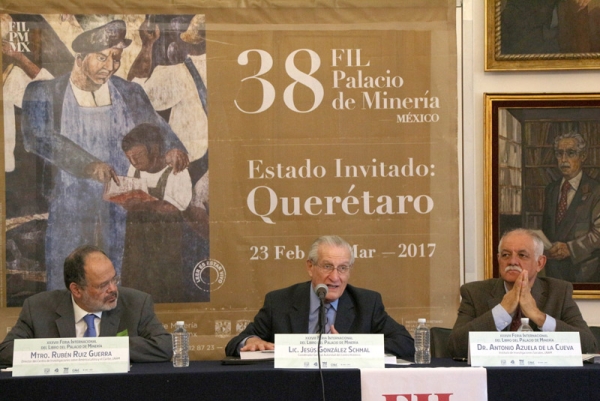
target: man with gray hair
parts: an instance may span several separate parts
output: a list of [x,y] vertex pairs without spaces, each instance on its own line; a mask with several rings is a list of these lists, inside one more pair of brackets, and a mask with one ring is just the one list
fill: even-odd
[[597,347],[595,339],[572,297],[573,288],[571,283],[557,279],[537,276],[547,262],[543,252],[543,242],[533,231],[519,228],[505,233],[501,238],[498,249],[498,258],[500,277],[464,284],[460,290],[462,300],[458,312],[458,316],[449,339],[450,353],[456,357],[466,357],[468,353],[468,339],[470,331],[501,331],[518,329],[521,316],[529,318],[531,327],[536,331],[576,331],[580,333],[582,353],[595,353]]
[[577,132],[569,132],[557,137],[554,142],[554,152],[562,177],[548,185],[545,190],[544,209],[542,228],[544,233],[553,245],[547,251],[548,258],[546,272],[548,276],[562,279],[572,282],[600,282],[600,183],[583,172],[582,167],[587,157],[587,146],[583,137]]
[[387,314],[380,294],[374,291],[358,288],[347,283],[354,263],[353,248],[344,240],[338,236],[322,236],[312,243],[305,266],[312,280],[268,293],[263,306],[254,319],[243,332],[228,342],[226,349],[226,356],[238,356],[240,351],[274,350],[274,334],[279,333],[315,333],[319,330],[318,319],[320,301],[315,291],[319,285],[325,285],[327,289],[324,301],[327,309],[326,324],[323,332],[332,334],[357,333],[379,333],[384,334],[385,353],[390,353],[402,358],[411,358],[414,354],[414,341],[406,329]]

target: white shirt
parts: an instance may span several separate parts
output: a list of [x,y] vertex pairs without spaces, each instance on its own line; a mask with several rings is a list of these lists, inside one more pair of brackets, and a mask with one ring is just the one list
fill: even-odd
[[[74,316],[76,333],[76,337],[83,337],[87,329],[87,324],[83,319],[85,315],[91,313],[84,310],[76,303],[72,296],[72,301],[74,312]],[[96,315],[95,322],[95,328],[98,336],[100,332],[101,321],[102,311],[96,312],[91,312]]]
[[209,171],[207,170],[205,174],[200,178],[196,184],[193,189],[194,194],[191,202],[192,206],[198,207],[206,210],[206,206],[209,202]]
[[[187,169],[175,174],[172,173],[168,176],[163,199],[176,207],[181,211],[185,210],[190,204],[192,197],[192,189],[191,178]],[[149,188],[155,188],[164,171],[168,168],[168,166],[156,173],[151,173],[143,171],[140,171],[140,178],[145,179]],[[127,175],[133,178],[136,168],[130,165]]]
[[[583,171],[580,171],[575,177],[569,180],[568,180],[571,187],[568,192],[567,195],[567,208],[569,207],[573,199],[582,179]],[[565,181],[564,177],[561,181],[561,184],[559,188],[562,189],[562,185],[563,185]],[[559,189],[559,193],[558,198],[560,202],[560,193],[561,191]]]
[[109,88],[107,83],[103,84],[98,90],[92,92],[79,89],[70,79],[69,81],[70,87],[72,88],[75,98],[80,106],[85,107],[97,107],[110,105],[111,101]]

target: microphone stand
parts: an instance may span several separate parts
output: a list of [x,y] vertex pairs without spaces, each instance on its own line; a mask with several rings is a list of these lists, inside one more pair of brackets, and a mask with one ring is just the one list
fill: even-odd
[[319,332],[317,348],[318,364],[322,388],[322,397],[323,401],[326,401],[325,395],[324,382],[322,369],[321,362],[320,347],[322,334],[324,334],[326,325],[325,311],[324,296],[319,296],[320,302],[318,322]]
[[319,317],[318,321],[319,329],[319,333],[322,334],[326,334],[325,332],[326,326],[326,322],[325,307],[324,298],[320,298]]

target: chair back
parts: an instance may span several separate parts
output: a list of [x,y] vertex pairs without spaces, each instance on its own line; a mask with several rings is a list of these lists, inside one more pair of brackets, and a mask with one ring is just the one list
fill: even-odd
[[591,326],[589,327],[594,336],[595,336],[597,348],[597,351],[600,350],[600,327],[598,326]]
[[430,334],[431,346],[430,344],[431,354],[432,358],[450,358],[451,356],[448,349],[448,343],[451,329],[447,328],[435,327],[430,328]]

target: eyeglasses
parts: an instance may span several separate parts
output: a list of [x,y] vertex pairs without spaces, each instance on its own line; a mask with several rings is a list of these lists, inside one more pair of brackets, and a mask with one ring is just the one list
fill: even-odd
[[121,276],[116,275],[111,279],[107,281],[100,284],[94,285],[90,284],[89,286],[103,292],[104,291],[112,284],[119,286],[121,281]]
[[332,273],[334,269],[338,271],[339,274],[346,274],[350,272],[351,266],[346,265],[342,265],[335,267],[334,265],[330,264],[321,265],[317,264],[316,266],[317,266],[322,270],[328,274]]
[[555,156],[558,160],[559,159],[566,155],[568,159],[569,158],[574,158],[580,154],[580,150],[571,149],[567,149],[565,150],[555,150]]

